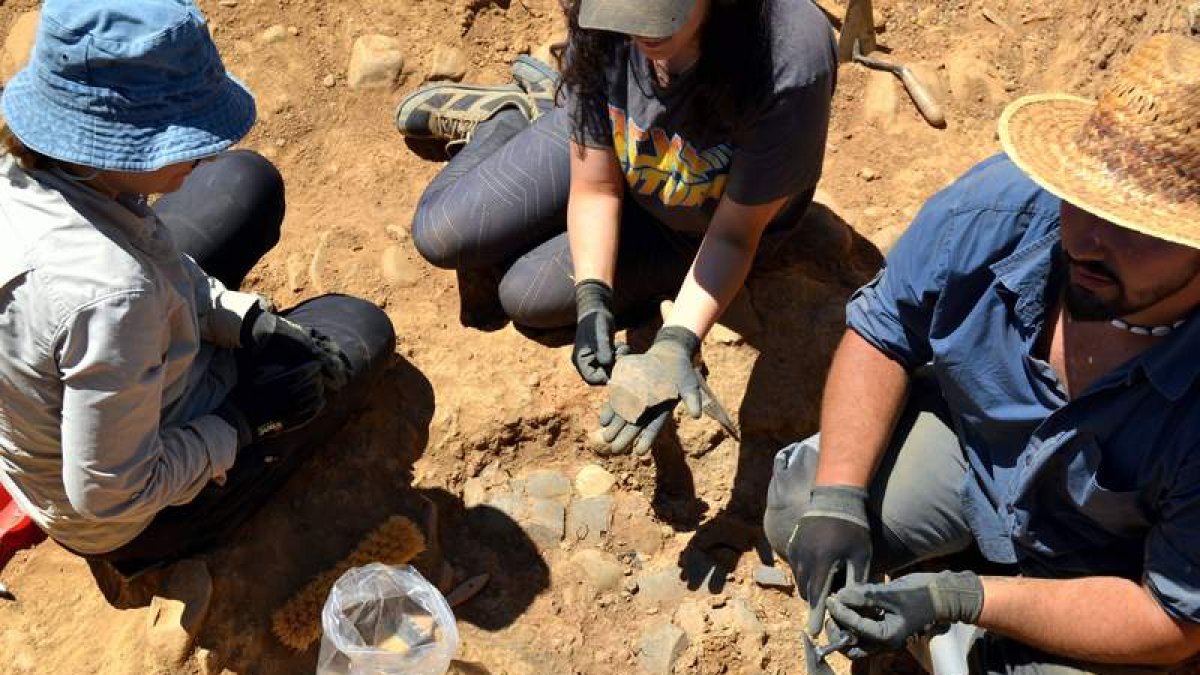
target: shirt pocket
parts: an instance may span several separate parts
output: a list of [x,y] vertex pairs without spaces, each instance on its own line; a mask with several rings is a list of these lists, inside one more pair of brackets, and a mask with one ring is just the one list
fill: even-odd
[[1077,451],[1067,468],[1067,486],[1069,497],[1080,513],[1100,528],[1115,535],[1126,537],[1144,533],[1150,524],[1147,512],[1143,505],[1141,489],[1118,489],[1112,485],[1105,485],[1104,474],[1104,451],[1094,438],[1087,438],[1076,442]]

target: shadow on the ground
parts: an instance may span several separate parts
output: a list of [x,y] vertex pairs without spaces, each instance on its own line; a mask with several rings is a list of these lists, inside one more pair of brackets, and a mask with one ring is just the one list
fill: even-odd
[[[337,565],[376,527],[396,513],[410,517],[426,535],[427,550],[411,564],[446,593],[467,579],[486,572],[492,578],[482,593],[455,610],[458,619],[492,631],[511,625],[549,584],[549,570],[536,547],[510,517],[490,507],[465,508],[460,498],[443,490],[419,490],[412,487],[412,465],[424,452],[435,407],[434,391],[425,376],[410,363],[398,357],[372,392],[368,408],[302,466],[277,495],[234,534],[236,540],[204,557],[212,579],[211,603],[195,642],[216,672],[223,670],[241,674],[313,672],[320,642],[299,653],[281,644],[271,631],[272,614],[317,575]],[[130,583],[109,601],[123,607],[146,606],[155,594],[166,595],[171,566]],[[111,580],[96,578],[103,588]],[[320,622],[318,609],[311,620]]]

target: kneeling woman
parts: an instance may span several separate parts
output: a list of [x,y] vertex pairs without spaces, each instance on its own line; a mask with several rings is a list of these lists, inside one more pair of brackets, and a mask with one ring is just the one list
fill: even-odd
[[[270,162],[248,151],[222,152],[243,137],[256,119],[253,99],[240,83],[227,75],[199,12],[188,0],[45,0],[32,62],[3,89],[5,154],[0,155],[0,414],[0,483],[48,535],[81,556],[110,562],[126,574],[203,550],[223,540],[278,487],[297,465],[344,422],[394,348],[392,329],[387,316],[371,303],[348,297],[318,297],[280,316],[258,296],[231,290],[278,238],[284,211],[283,180]],[[151,208],[149,194],[165,194]]]
[[[675,297],[674,309],[651,351],[686,380],[700,341],[745,282],[764,237],[781,236],[799,222],[810,202],[821,170],[836,72],[836,55],[828,20],[810,0],[646,0],[635,4],[605,0],[578,0],[568,9],[571,29],[562,84],[564,107],[545,104],[555,79],[524,56],[513,68],[518,84],[492,87],[434,83],[406,96],[397,113],[397,125],[406,136],[466,144],[424,192],[413,221],[414,242],[425,257],[438,266],[459,269],[460,284],[492,274],[497,280],[499,305],[515,323],[540,329],[576,325],[575,365],[586,382],[607,383],[614,362],[613,317],[653,306],[659,298]],[[694,383],[676,380],[677,389],[696,416]],[[654,435],[642,433],[642,450]]]

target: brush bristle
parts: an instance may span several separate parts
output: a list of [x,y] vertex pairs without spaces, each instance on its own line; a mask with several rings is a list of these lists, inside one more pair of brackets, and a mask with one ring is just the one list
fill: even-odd
[[391,517],[368,535],[352,553],[332,568],[315,577],[273,614],[272,631],[283,644],[297,651],[305,651],[322,635],[321,614],[325,601],[337,579],[349,569],[376,562],[392,565],[407,564],[426,549],[424,537],[415,524],[404,516],[397,515]]

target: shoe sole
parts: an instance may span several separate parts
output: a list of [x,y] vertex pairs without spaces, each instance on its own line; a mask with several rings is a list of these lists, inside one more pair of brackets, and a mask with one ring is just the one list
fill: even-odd
[[[510,90],[514,94],[524,96],[528,94],[518,85],[474,85],[442,82],[423,85],[404,97],[397,106],[394,115],[394,124],[398,131],[407,138],[419,140],[429,140],[438,138],[428,134],[412,133],[405,128],[401,121],[412,115],[420,105],[436,94],[429,93],[436,89],[443,88],[461,91],[481,91],[494,92],[499,89]],[[528,117],[531,113],[530,106],[522,106],[520,100],[514,100],[511,104],[521,108],[523,113]],[[497,108],[490,113],[493,114],[504,108]]]

